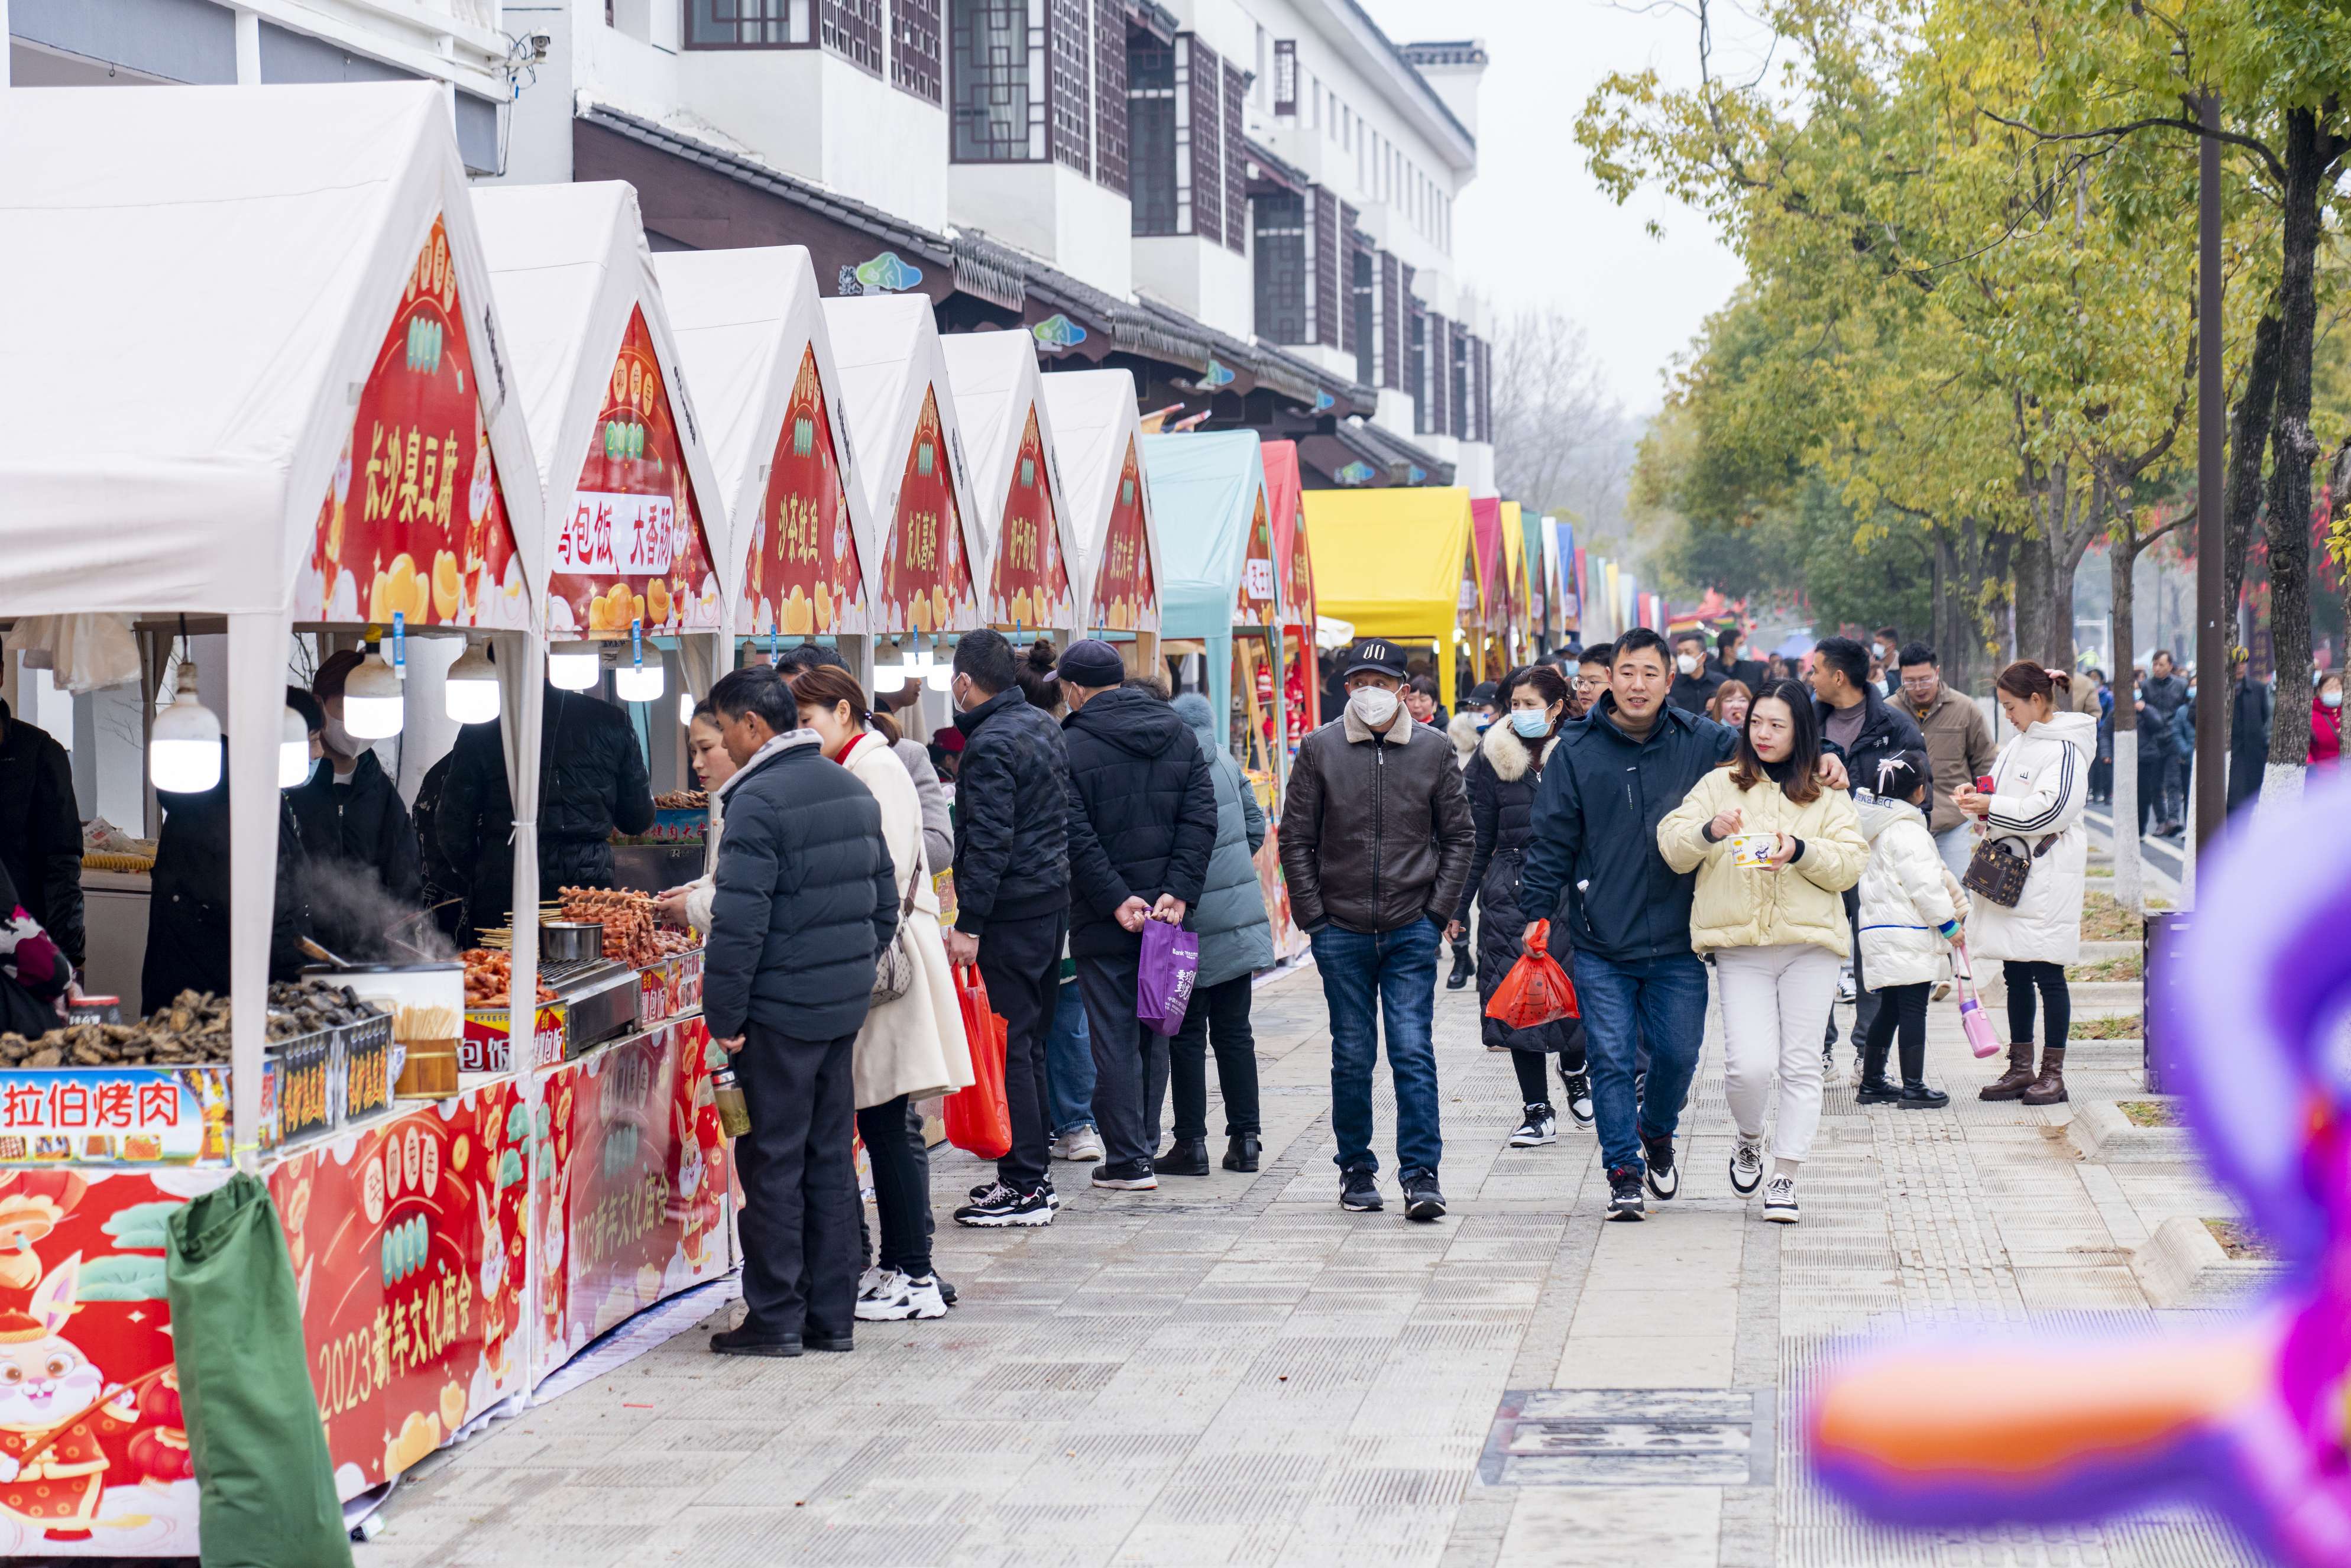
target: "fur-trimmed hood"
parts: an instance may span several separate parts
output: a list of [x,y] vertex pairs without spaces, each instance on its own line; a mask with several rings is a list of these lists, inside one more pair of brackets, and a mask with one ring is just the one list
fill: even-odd
[[1465,768],[1479,748],[1480,737],[1476,714],[1465,710],[1454,713],[1447,722],[1447,732],[1457,754],[1457,765]]
[[[1479,748],[1498,776],[1506,782],[1515,782],[1524,777],[1534,758],[1527,745],[1506,720],[1499,720],[1485,732]],[[1542,743],[1541,756],[1546,764],[1560,737],[1556,728]]]

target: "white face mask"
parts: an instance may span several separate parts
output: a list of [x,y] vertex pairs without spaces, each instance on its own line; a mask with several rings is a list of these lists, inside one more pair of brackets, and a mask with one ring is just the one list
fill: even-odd
[[2323,705],[2329,708],[2338,708],[2343,706],[2344,698],[2343,692],[2337,691],[2322,694],[2320,700]]
[[1677,658],[1677,667],[1683,675],[1695,675],[1699,669],[1701,661],[1698,656],[1685,653]]
[[1353,690],[1349,696],[1349,709],[1361,723],[1373,729],[1384,729],[1395,717],[1398,704],[1395,694],[1375,685],[1366,685]]
[[321,739],[328,749],[343,758],[355,758],[365,747],[350,736],[340,718],[330,716],[326,718],[321,733]]

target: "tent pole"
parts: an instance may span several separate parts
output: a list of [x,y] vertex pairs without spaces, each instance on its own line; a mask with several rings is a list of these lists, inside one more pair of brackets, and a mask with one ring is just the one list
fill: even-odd
[[[230,924],[230,978],[232,1011],[231,1154],[238,1166],[250,1172],[257,1166],[271,940],[277,884],[280,799],[277,778],[286,671],[287,617],[275,612],[231,614],[228,618],[227,782],[229,787],[232,906],[243,915]],[[168,1005],[169,998],[150,998],[149,1006]]]

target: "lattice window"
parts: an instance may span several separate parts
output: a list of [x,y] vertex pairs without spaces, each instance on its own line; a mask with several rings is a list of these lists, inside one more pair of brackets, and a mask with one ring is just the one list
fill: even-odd
[[1288,344],[1309,342],[1308,226],[1305,198],[1285,192],[1252,197],[1255,248],[1254,266],[1257,334],[1270,341]]
[[1382,350],[1377,385],[1391,389],[1401,388],[1402,339],[1401,283],[1397,257],[1384,251],[1378,254],[1379,272],[1381,338]]
[[1314,191],[1313,266],[1315,298],[1314,340],[1332,348],[1341,346],[1341,303],[1340,269],[1342,259],[1339,223],[1339,205],[1333,193],[1318,186]]
[[1340,332],[1337,345],[1344,354],[1358,353],[1358,317],[1359,291],[1364,281],[1358,272],[1357,208],[1343,204],[1339,206],[1334,250],[1338,276],[1337,280]]
[[1124,0],[1096,0],[1093,89],[1096,120],[1094,148],[1095,179],[1106,188],[1124,195],[1130,184],[1127,56]]
[[1470,423],[1468,402],[1470,378],[1468,333],[1456,328],[1448,333],[1448,375],[1447,409],[1449,416],[1448,432],[1458,439],[1468,439]]
[[1029,0],[956,0],[952,14],[952,157],[958,162],[1026,162],[1042,159],[1044,133],[1041,84],[1034,71],[1043,39],[1031,24]]
[[1477,371],[1479,393],[1478,401],[1479,440],[1491,443],[1494,431],[1491,392],[1491,344],[1481,339],[1477,340],[1478,364]]
[[820,43],[822,47],[880,77],[883,70],[883,35],[881,13],[882,0],[820,0]]
[[1050,0],[1050,52],[1049,102],[1051,128],[1051,153],[1053,160],[1084,175],[1092,172],[1091,83],[1092,37],[1089,24],[1090,0]]
[[1440,314],[1430,311],[1427,315],[1426,353],[1429,386],[1428,412],[1425,428],[1428,434],[1450,434],[1449,399],[1451,355],[1449,322]]
[[1244,126],[1244,101],[1248,88],[1243,72],[1228,63],[1223,68],[1223,96],[1222,137],[1224,152],[1222,174],[1224,192],[1223,232],[1226,246],[1237,254],[1246,253],[1248,215],[1246,135]]
[[942,33],[940,9],[941,0],[893,0],[893,44],[890,73],[893,85],[935,106],[942,103]]
[[1272,96],[1274,113],[1278,116],[1296,117],[1299,109],[1298,93],[1299,74],[1295,40],[1280,39],[1274,42]]
[[[1219,56],[1191,35],[1179,36],[1179,68],[1188,72],[1183,106],[1188,110],[1187,122],[1179,126],[1179,141],[1188,138],[1188,160],[1179,155],[1179,181],[1188,162],[1189,232],[1211,242],[1222,242],[1224,228],[1224,123],[1220,99],[1223,63]],[[1186,205],[1179,185],[1179,209]]]
[[685,47],[689,48],[803,47],[813,43],[812,0],[687,0]]
[[1377,270],[1374,252],[1359,245],[1351,246],[1349,260],[1352,284],[1348,326],[1355,360],[1355,378],[1360,384],[1376,384],[1379,330],[1376,316],[1377,299]]
[[1130,143],[1130,186],[1132,233],[1140,236],[1180,234],[1179,190],[1181,186],[1176,98],[1176,63],[1174,47],[1145,37],[1132,41],[1127,52],[1128,76],[1127,99]]

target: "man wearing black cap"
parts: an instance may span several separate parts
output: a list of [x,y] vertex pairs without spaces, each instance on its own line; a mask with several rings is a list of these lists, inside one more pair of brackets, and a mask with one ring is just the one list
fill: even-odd
[[1476,840],[1465,790],[1449,744],[1405,714],[1397,696],[1407,674],[1402,651],[1383,638],[1354,643],[1343,666],[1348,698],[1340,716],[1307,736],[1294,758],[1280,853],[1295,919],[1310,934],[1331,1017],[1332,1119],[1343,1179],[1342,1207],[1365,1213],[1384,1207],[1376,1182],[1371,1084],[1384,1014],[1395,1099],[1397,1173],[1411,1219],[1434,1221],[1447,1211],[1437,1176],[1443,1148],[1431,1019],[1440,935],[1466,884]]
[[1090,1178],[1095,1186],[1129,1190],[1155,1188],[1155,1150],[1149,1135],[1167,1079],[1167,1039],[1143,1027],[1136,1008],[1142,932],[1153,918],[1182,925],[1203,893],[1217,828],[1213,774],[1196,737],[1163,696],[1124,685],[1127,672],[1116,650],[1100,640],[1076,641],[1061,655],[1056,672],[1070,715],[1062,723],[1069,758],[1068,830],[1071,901],[1071,955],[1075,961],[1097,1072],[1093,1109],[1105,1155]]

